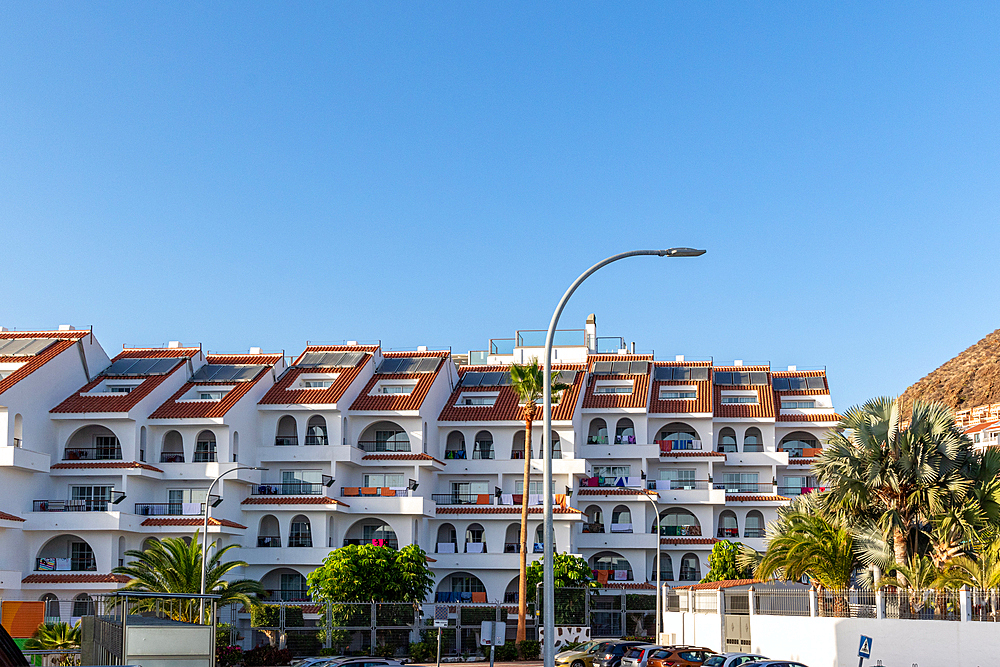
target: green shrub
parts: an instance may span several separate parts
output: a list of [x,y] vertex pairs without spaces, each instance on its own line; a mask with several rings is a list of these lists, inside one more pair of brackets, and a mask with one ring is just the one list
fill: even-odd
[[433,640],[424,638],[419,642],[409,644],[409,656],[412,662],[423,663],[428,663],[436,661],[437,649],[437,643],[436,638]]
[[[251,626],[257,628],[275,628],[280,627],[280,616],[281,612],[280,605],[266,604],[251,608]],[[304,622],[302,608],[290,606],[285,608],[285,627],[304,627]]]
[[523,640],[517,644],[517,654],[520,660],[537,660],[540,654],[540,643],[535,640]]
[[508,662],[516,660],[518,656],[517,649],[513,642],[508,642],[506,643],[495,647],[495,660],[501,662]]
[[[218,623],[216,627],[216,647],[217,649],[229,647],[231,643],[231,637],[233,626],[227,623]],[[235,638],[237,642],[243,639],[242,633],[237,632]]]
[[225,646],[216,648],[216,665],[219,667],[231,667],[239,664],[243,662],[243,650],[238,646]]

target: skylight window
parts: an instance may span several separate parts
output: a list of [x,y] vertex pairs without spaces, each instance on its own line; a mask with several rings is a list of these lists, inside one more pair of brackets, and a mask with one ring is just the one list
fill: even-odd
[[463,393],[456,402],[456,406],[494,406],[498,395],[490,393]]

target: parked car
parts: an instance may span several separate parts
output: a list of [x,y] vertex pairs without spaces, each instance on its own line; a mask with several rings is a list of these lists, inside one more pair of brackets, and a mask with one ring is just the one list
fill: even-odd
[[623,656],[626,651],[633,646],[644,645],[646,642],[634,641],[615,641],[602,648],[601,651],[594,656],[593,667],[620,667]]
[[612,643],[608,641],[601,641],[593,640],[582,645],[574,649],[560,652],[555,657],[555,664],[562,667],[593,667],[593,662],[595,657],[603,648]]
[[331,660],[331,656],[320,656],[316,657],[306,657],[295,660],[290,663],[291,667],[311,667],[316,664],[328,662]]
[[326,662],[313,663],[310,667],[403,667],[404,663],[398,660],[367,656],[358,656],[354,657],[346,657],[328,658]]
[[701,667],[707,659],[715,655],[715,652],[707,648],[682,645],[678,645],[661,648],[652,652],[648,659],[647,667]]
[[702,663],[702,667],[743,667],[761,661],[765,661],[769,658],[755,654],[750,654],[739,652],[731,652],[715,655],[710,657]]
[[749,663],[745,663],[750,667],[808,667],[800,662],[781,660],[767,660],[765,661],[760,661]]
[[661,649],[661,646],[652,644],[642,644],[627,649],[622,658],[621,667],[646,667],[649,656],[656,650]]

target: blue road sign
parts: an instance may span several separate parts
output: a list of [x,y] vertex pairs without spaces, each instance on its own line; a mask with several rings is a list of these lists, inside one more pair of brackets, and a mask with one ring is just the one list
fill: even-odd
[[858,654],[860,658],[870,659],[872,643],[872,638],[862,635],[860,639],[860,644]]

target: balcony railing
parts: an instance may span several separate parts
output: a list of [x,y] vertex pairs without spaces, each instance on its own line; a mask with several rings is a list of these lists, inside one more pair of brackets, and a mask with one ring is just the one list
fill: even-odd
[[56,557],[42,557],[36,558],[35,567],[35,571],[97,571],[96,560],[93,556],[85,556],[81,557],[60,558]]
[[508,604],[513,603],[518,603],[518,598],[519,594],[516,590],[512,592],[505,592],[503,602]]
[[64,451],[63,461],[111,460],[122,460],[122,454],[120,446],[115,447],[109,446],[85,447],[77,447],[67,447]]
[[160,463],[183,463],[185,462],[183,453],[169,453],[161,452]]
[[707,481],[689,480],[649,480],[646,487],[650,490],[664,491],[669,490],[673,491],[684,490],[707,490],[712,488],[711,483]]
[[721,444],[717,446],[717,451],[723,453],[737,453],[738,451],[737,445],[733,444]]
[[599,574],[602,572],[606,573],[605,577],[606,577],[605,581],[608,582],[633,581],[633,571],[629,569],[625,571],[627,573],[625,579],[622,579],[616,576],[616,572],[620,572],[622,571],[610,570],[593,570],[598,577],[599,582],[603,577]]
[[601,534],[605,533],[605,527],[603,523],[584,523],[581,525],[582,531],[580,532],[591,534]]
[[323,491],[323,483],[297,482],[282,483],[255,484],[251,485],[251,495],[322,495]]
[[525,457],[525,450],[512,450],[511,455],[511,460],[523,460]]
[[341,487],[341,497],[405,497],[410,495],[409,489],[405,488],[373,487]]
[[75,499],[71,500],[33,500],[33,512],[82,512],[107,511],[110,501],[102,499]]
[[747,453],[756,452],[764,452],[763,444],[748,444],[744,443],[743,452]]
[[723,482],[714,484],[714,488],[724,490],[728,493],[772,493],[774,488],[773,483],[737,482]]
[[306,535],[294,536],[295,535],[289,537],[288,546],[291,547],[312,547],[312,540],[310,535]]
[[665,526],[660,526],[660,535],[666,537],[689,536],[701,536],[702,534],[701,527],[697,525]]
[[410,441],[358,441],[356,446],[366,452],[411,452]]
[[195,451],[193,458],[193,462],[198,463],[217,462],[216,452],[214,451]]
[[278,435],[275,439],[275,446],[298,446],[298,439],[297,435]]
[[307,435],[305,439],[305,445],[310,446],[324,446],[329,444],[329,440],[327,435]]
[[495,452],[492,442],[486,443],[476,442],[474,445],[472,457],[474,459],[478,459],[491,460],[495,458]]
[[795,496],[813,492],[814,491],[824,491],[825,487],[780,486],[779,486],[777,489],[778,494],[784,496]]
[[493,505],[495,497],[491,494],[464,494],[455,493],[451,494],[432,494],[431,498],[439,505]]
[[514,543],[505,543],[504,548],[504,553],[520,553],[520,545],[519,541]]
[[739,538],[739,532],[738,528],[719,527],[717,534],[717,538]]
[[747,528],[744,532],[744,537],[749,538],[761,538],[765,537],[766,533],[765,529],[761,528]]
[[269,589],[265,591],[269,601],[299,602],[308,602],[312,600],[308,590],[296,589],[281,589],[279,590]]
[[445,460],[451,460],[455,459],[460,460],[467,458],[465,449],[461,450],[447,450],[445,453]]
[[281,547],[281,538],[278,536],[258,536],[257,541],[257,546],[261,548],[274,548]]
[[343,546],[375,544],[377,546],[385,546],[392,549],[398,549],[398,540],[393,538],[385,539],[347,538],[343,540]]
[[142,516],[204,516],[204,503],[135,503],[135,514]]

